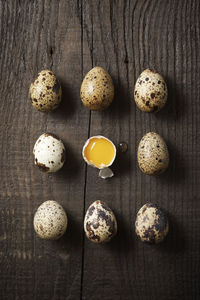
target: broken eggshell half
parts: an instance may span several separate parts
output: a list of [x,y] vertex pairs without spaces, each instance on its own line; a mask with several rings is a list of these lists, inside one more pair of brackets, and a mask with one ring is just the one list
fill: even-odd
[[110,168],[106,167],[106,168],[100,170],[99,172],[99,176],[100,178],[105,179],[110,178],[114,176],[114,174],[112,170]]
[[96,136],[93,136],[88,139],[84,145],[82,150],[82,154],[83,158],[87,164],[96,168],[100,170],[110,167],[113,163],[116,157],[116,148],[112,141],[105,137],[100,135]]

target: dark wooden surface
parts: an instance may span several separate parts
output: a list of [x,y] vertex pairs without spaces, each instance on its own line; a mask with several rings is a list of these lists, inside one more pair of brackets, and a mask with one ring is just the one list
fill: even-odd
[[[0,156],[0,299],[33,299],[37,300],[78,299],[176,300],[196,300],[200,299],[200,159],[200,16],[200,1],[196,0],[80,1],[9,1],[0,0],[0,104],[0,137],[1,141]],[[123,141],[128,142],[128,153],[118,155],[114,168],[115,177],[107,181],[98,178],[96,169],[85,166],[81,156],[82,147],[88,136],[103,134],[116,143]],[[143,113],[137,109],[133,100],[134,83],[141,71],[147,67],[155,68],[165,77],[169,90],[168,105],[156,115]],[[106,68],[114,80],[116,97],[109,110],[90,113],[80,102],[79,89],[84,76],[95,64]],[[106,201],[116,214],[119,230],[117,237],[109,244],[101,246],[87,241],[83,233],[83,221],[84,213],[90,203],[98,199]],[[161,177],[149,177],[141,173],[137,166],[136,153],[139,140],[146,132],[155,130],[164,137],[169,147],[171,159],[169,170]],[[146,202],[158,203],[169,215],[170,231],[166,241],[157,246],[149,246],[138,241],[135,236],[134,225],[137,210]],[[54,70],[63,86],[63,103],[55,113],[44,114],[34,110],[28,98],[29,85],[37,72],[46,68]],[[66,235],[58,241],[50,242],[41,240],[34,234],[32,222],[35,210],[44,200],[53,199],[61,203],[67,211],[69,223]],[[42,174],[33,164],[32,150],[35,140],[45,131],[53,132],[65,141],[67,152],[67,161],[62,171],[52,175]]]

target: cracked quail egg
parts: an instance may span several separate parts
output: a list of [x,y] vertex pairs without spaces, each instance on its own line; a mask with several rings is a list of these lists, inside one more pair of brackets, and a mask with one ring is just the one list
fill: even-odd
[[42,171],[48,173],[57,172],[64,165],[66,153],[64,144],[63,143],[56,135],[49,133],[43,133],[37,140],[34,146],[33,152],[35,165]]
[[29,95],[33,106],[36,110],[43,112],[48,112],[52,111],[58,107],[61,101],[62,95],[62,91],[61,86],[59,82],[54,73],[50,70],[41,70],[43,71],[39,72],[36,78],[33,83],[31,83],[29,91]]
[[114,88],[111,76],[108,74],[106,70],[101,67],[95,67],[88,72],[83,80],[80,91],[80,96],[82,101],[85,106],[91,110],[101,110],[105,109],[110,105],[113,100],[114,96]]
[[150,132],[146,134],[145,134],[141,140],[138,147],[137,158],[139,167],[143,173],[150,175],[157,175],[162,173],[167,169],[169,162],[169,155],[167,146],[165,142],[162,137],[158,134],[154,132]]
[[163,78],[159,73],[154,70],[146,69],[140,75],[136,82],[134,92],[134,96],[136,104],[140,110],[144,111],[145,112],[156,112],[163,108],[167,100],[168,92],[167,90],[167,86]]
[[168,220],[164,212],[159,209],[158,206],[150,203],[148,203],[141,207],[137,214],[137,216],[135,224],[135,228],[137,236],[139,237],[141,241],[149,243],[154,243],[156,244],[162,242],[166,235],[167,235],[169,226],[168,224]]
[[82,154],[83,158],[87,164],[97,168],[99,169],[103,169],[108,167],[112,165],[116,157],[116,148],[112,141],[105,137],[100,135],[96,136],[94,136],[89,138],[84,145],[82,150]]
[[110,208],[103,201],[97,200],[90,205],[85,215],[84,224],[84,230],[86,235],[88,239],[95,243],[103,243],[108,242],[116,235],[117,231],[117,222],[114,214]]
[[62,206],[57,202],[52,200],[48,200],[48,201],[43,202],[38,208],[34,216],[34,221],[33,221],[35,233],[36,232],[40,238],[48,240],[56,240],[60,238],[65,232],[67,228],[67,222],[68,224],[67,216]]

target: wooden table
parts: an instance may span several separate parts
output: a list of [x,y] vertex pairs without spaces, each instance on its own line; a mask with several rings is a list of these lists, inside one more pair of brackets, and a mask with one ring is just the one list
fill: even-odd
[[[1,142],[0,177],[0,299],[38,300],[61,299],[111,300],[115,299],[158,300],[196,300],[200,299],[200,142],[200,18],[200,1],[194,0],[83,1],[30,1],[0,0],[1,39],[0,58],[1,87],[0,132]],[[81,155],[82,147],[88,136],[102,134],[112,140],[117,145],[122,141],[128,142],[128,151],[118,155],[114,168],[115,177],[106,181],[98,177],[97,170],[86,166]],[[158,114],[144,113],[138,110],[133,99],[133,88],[138,75],[147,67],[156,69],[165,77],[169,91],[168,105]],[[108,110],[101,112],[91,112],[81,104],[79,93],[82,80],[87,72],[95,65],[103,66],[111,75],[115,85],[115,100]],[[98,199],[106,201],[116,214],[119,228],[118,234],[112,242],[101,246],[92,243],[86,239],[83,230],[84,213],[91,202]],[[162,135],[168,144],[171,159],[168,171],[160,177],[152,177],[142,174],[137,165],[136,154],[139,140],[147,131],[155,131]],[[168,213],[171,231],[165,241],[157,246],[150,246],[137,241],[134,226],[137,211],[146,202],[156,203]],[[61,81],[63,92],[63,103],[55,112],[46,114],[34,110],[28,96],[29,85],[39,70],[51,68]],[[32,224],[34,212],[42,202],[53,198],[63,205],[68,214],[69,224],[66,235],[58,241],[43,241],[35,235]],[[32,151],[35,140],[44,132],[53,132],[63,140],[67,149],[67,160],[63,169],[56,174],[48,175],[39,171],[34,165]]]

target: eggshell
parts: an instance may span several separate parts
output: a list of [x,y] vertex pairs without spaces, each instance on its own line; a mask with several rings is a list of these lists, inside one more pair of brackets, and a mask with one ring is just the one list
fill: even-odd
[[[99,169],[103,169],[108,167],[112,165],[116,157],[116,148],[113,142],[107,138],[101,135],[97,135],[99,136],[93,136],[88,139],[84,145],[82,150],[82,154],[83,158],[87,164],[91,166]],[[111,162],[107,165],[103,165],[100,167],[98,167],[87,159],[84,153],[86,148],[88,145],[91,139],[93,139],[94,138],[100,138],[100,139],[102,138],[107,140],[113,145],[114,151],[114,156]]]
[[62,91],[61,86],[59,82],[54,73],[50,70],[41,70],[43,71],[39,72],[36,78],[33,83],[31,83],[29,91],[29,95],[33,106],[36,110],[43,112],[48,112],[52,111],[58,107],[61,101],[62,95]]
[[101,67],[95,67],[88,72],[83,80],[80,91],[80,96],[82,101],[85,106],[91,110],[101,110],[105,109],[110,105],[113,100],[114,96],[114,88],[113,84],[112,79],[105,69]]
[[113,171],[109,168],[103,168],[105,169],[101,169],[99,172],[99,176],[100,178],[105,179],[112,178],[114,175]]
[[154,132],[150,132],[145,135],[144,135],[139,144],[138,149],[137,156],[139,168],[140,168],[143,173],[150,175],[157,175],[162,173],[167,169],[169,162],[169,155],[166,143],[165,142],[161,136]]
[[138,211],[136,220],[135,224],[135,228],[137,236],[139,237],[141,241],[149,243],[158,243],[162,242],[166,235],[167,235],[169,227],[167,218],[165,214],[157,207],[159,206],[149,203],[147,203]]
[[34,146],[33,152],[34,156],[34,161],[37,166],[41,171],[49,173],[56,172],[64,165],[66,153],[64,144],[63,143],[56,135],[49,133],[44,133],[39,137]]
[[103,201],[98,200],[94,202],[93,202],[88,209],[85,215],[84,223],[84,227],[85,233],[89,240],[90,240],[95,243],[103,243],[108,242],[114,237],[117,232],[117,222],[113,212],[112,211]]
[[163,108],[166,103],[168,95],[167,86],[162,76],[154,70],[146,69],[140,75],[136,82],[134,92],[134,96],[136,104],[140,110],[144,111],[145,112],[156,112]]
[[56,240],[62,236],[65,232],[67,228],[67,222],[68,224],[67,216],[63,208],[60,204],[55,201],[51,200],[47,201],[46,201],[39,206],[34,216],[34,220],[33,222],[35,231],[38,235],[40,238],[50,240]]

